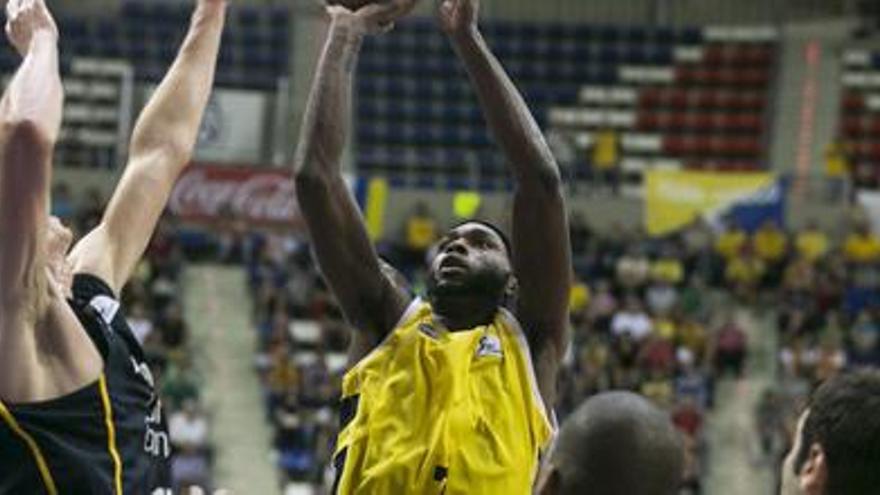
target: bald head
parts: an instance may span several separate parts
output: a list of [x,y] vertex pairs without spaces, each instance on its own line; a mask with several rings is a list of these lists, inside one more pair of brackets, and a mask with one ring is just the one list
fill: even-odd
[[612,392],[594,396],[582,404],[566,421],[561,430],[539,490],[540,495],[565,495],[587,493],[594,495],[674,495],[678,493],[683,469],[683,448],[680,437],[666,414],[638,395],[626,392]]

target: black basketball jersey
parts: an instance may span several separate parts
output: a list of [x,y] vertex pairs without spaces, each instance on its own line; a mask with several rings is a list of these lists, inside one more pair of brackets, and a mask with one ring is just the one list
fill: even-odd
[[171,493],[170,462],[171,449],[165,417],[140,345],[136,340],[120,310],[120,304],[106,284],[95,276],[80,274],[74,278],[71,306],[90,337],[104,358],[104,371],[98,381],[66,396],[44,402],[14,405],[0,404],[0,495],[62,494],[167,495]]

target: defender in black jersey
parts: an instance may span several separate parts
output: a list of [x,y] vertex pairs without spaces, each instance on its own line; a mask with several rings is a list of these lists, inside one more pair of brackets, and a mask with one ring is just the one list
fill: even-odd
[[[159,493],[171,486],[169,458],[171,453],[166,420],[141,348],[128,326],[117,299],[105,283],[92,275],[79,274],[74,277],[69,305],[104,360],[104,369],[98,381],[72,393],[55,399],[31,403],[0,406],[4,426],[0,428],[0,459],[4,460],[0,478],[0,494],[72,493],[77,494]],[[18,460],[14,469],[6,469],[8,460]]]
[[137,121],[133,134],[128,165],[100,223],[68,253],[72,235],[58,220],[49,216],[48,193],[51,182],[51,156],[59,133],[63,98],[58,65],[58,30],[43,0],[8,0],[6,34],[24,60],[0,100],[0,495],[62,494],[170,495],[170,445],[163,411],[141,349],[121,313],[117,296],[142,256],[177,177],[189,161],[213,81],[226,7],[224,0],[199,0],[186,38],[176,60]]

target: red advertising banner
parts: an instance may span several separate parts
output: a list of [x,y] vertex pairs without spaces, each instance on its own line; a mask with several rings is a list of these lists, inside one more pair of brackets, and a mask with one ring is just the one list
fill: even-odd
[[171,195],[168,206],[169,210],[183,220],[210,223],[219,223],[240,220],[252,224],[301,228],[304,223],[296,200],[293,180],[289,173],[281,169],[254,168],[201,165],[190,165],[179,179]]

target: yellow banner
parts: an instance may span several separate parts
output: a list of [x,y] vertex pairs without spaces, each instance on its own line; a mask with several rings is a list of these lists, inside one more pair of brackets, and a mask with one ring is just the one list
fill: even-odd
[[683,227],[701,215],[711,214],[758,190],[771,184],[775,179],[774,174],[762,173],[725,173],[695,172],[668,170],[658,170],[646,172],[644,185],[645,197],[645,226],[649,234],[656,236],[667,234]]

